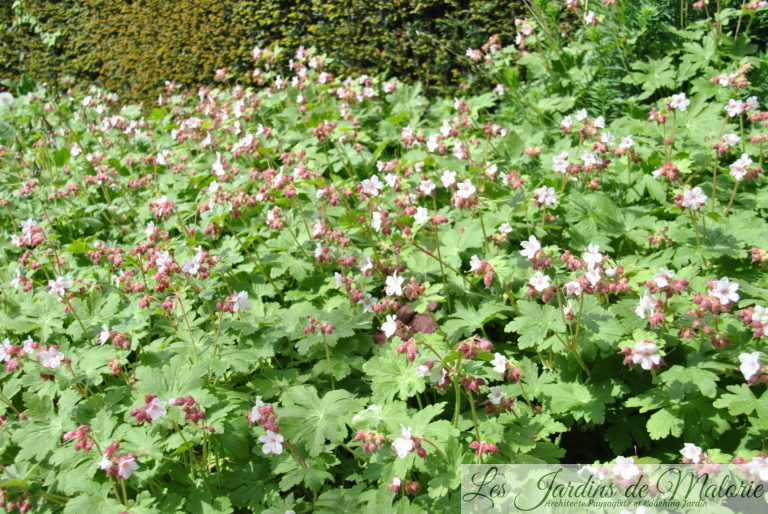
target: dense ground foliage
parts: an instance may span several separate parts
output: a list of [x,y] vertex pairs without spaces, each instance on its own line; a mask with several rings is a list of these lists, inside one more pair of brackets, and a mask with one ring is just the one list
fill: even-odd
[[[765,51],[749,35],[762,3],[717,12],[703,4],[678,26],[662,27],[676,36],[664,55],[625,62],[621,26],[624,4],[579,9],[567,1],[572,32],[558,35],[562,21],[538,9],[516,23],[520,38],[506,48],[494,41],[465,53],[498,86],[478,97],[426,99],[417,86],[365,77],[341,80],[324,71],[324,57],[300,49],[288,71],[263,69],[272,53],[254,48],[254,58],[264,71],[264,88],[203,88],[188,94],[171,83],[149,113],[106,92],[11,83],[13,94],[0,93],[0,224],[3,258],[0,314],[2,501],[9,510],[84,512],[424,512],[458,510],[458,471],[461,463],[624,462],[747,463],[752,473],[765,472],[768,399],[763,349],[768,331],[768,188],[762,167],[768,138],[768,113],[761,106]],[[622,90],[622,96],[604,97],[600,82]]]

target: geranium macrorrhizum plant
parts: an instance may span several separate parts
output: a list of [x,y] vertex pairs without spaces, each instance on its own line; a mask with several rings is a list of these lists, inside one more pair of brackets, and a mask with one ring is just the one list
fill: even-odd
[[[324,57],[299,49],[287,78],[265,69],[271,52],[255,49],[260,88],[204,88],[185,94],[172,82],[149,114],[99,90],[39,91],[3,101],[0,155],[4,236],[2,378],[2,502],[10,510],[202,512],[263,511],[454,510],[461,463],[613,461],[624,467],[640,462],[761,462],[768,412],[762,349],[768,332],[768,190],[762,170],[768,118],[748,83],[752,67],[722,50],[716,60],[638,92],[631,109],[612,119],[583,108],[567,91],[556,92],[542,71],[568,56],[540,46],[544,27],[520,19],[516,46],[501,48],[496,39],[466,54],[493,72],[525,66],[533,78],[496,86],[491,93],[449,101],[426,100],[415,86],[364,77],[341,80],[323,71]],[[583,14],[572,1],[564,16],[578,16],[587,25],[573,34],[588,39],[615,15],[611,5]],[[706,41],[713,34],[692,23]]]

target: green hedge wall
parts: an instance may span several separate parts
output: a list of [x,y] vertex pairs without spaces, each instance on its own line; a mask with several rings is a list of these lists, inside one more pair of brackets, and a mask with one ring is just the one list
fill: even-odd
[[287,49],[314,46],[335,59],[331,71],[343,75],[384,73],[422,82],[429,88],[445,92],[456,87],[469,67],[464,55],[467,46],[479,47],[493,34],[501,34],[503,43],[511,42],[514,32],[514,16],[521,11],[521,2],[454,0],[307,0],[303,1],[267,0],[25,0],[13,11],[9,5],[0,6],[0,15],[8,21],[0,34],[0,73],[7,76],[28,73],[43,80],[69,75],[81,80],[95,81],[129,99],[150,99],[162,90],[164,81],[171,79],[188,86],[209,83],[216,68],[229,67],[239,82],[248,83],[253,66],[250,54],[255,43],[268,48],[278,45]]

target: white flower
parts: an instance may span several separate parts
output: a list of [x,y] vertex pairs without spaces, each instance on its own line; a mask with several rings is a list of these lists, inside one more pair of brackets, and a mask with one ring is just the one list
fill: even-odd
[[433,134],[429,136],[429,137],[426,144],[427,150],[430,152],[436,152],[439,147],[440,141],[439,143],[439,138],[440,136],[436,134]]
[[441,182],[444,188],[448,188],[452,186],[456,181],[456,172],[445,170],[441,177]]
[[365,293],[363,297],[357,301],[357,305],[363,305],[363,313],[373,313],[373,306],[378,302],[378,298],[374,297],[369,293]]
[[247,418],[250,423],[256,423],[260,419],[262,415],[259,411],[261,407],[265,406],[265,403],[262,401],[260,396],[255,398],[255,403],[247,417]]
[[27,339],[22,342],[22,348],[24,353],[31,353],[34,351],[33,344],[34,342],[31,337],[28,337]]
[[110,331],[107,325],[103,324],[102,326],[102,330],[99,335],[99,344],[102,345],[108,341],[110,337]]
[[768,482],[768,459],[764,457],[754,457],[748,466],[749,475],[750,474],[757,477],[764,482]]
[[692,209],[697,210],[706,203],[708,198],[703,192],[702,188],[697,186],[691,189],[687,189],[683,192],[683,196],[681,204],[683,207],[687,207]]
[[757,96],[751,96],[745,101],[746,111],[749,112],[754,112],[758,110],[760,106],[759,101]]
[[7,92],[0,92],[0,107],[4,107],[9,106],[13,103],[14,99],[13,95],[11,93]]
[[505,374],[508,364],[508,360],[505,356],[500,353],[494,353],[494,359],[490,363],[493,367],[494,371],[501,374]]
[[608,132],[604,132],[600,134],[599,139],[598,137],[599,141],[600,142],[606,145],[612,145],[614,144],[616,139],[615,136]]
[[480,269],[482,265],[481,263],[481,259],[476,255],[472,255],[470,261],[470,268],[469,272],[475,272]]
[[392,173],[390,174],[385,174],[384,176],[384,180],[389,187],[395,188],[398,182],[399,178],[399,176]]
[[709,294],[715,296],[723,306],[725,306],[731,303],[739,300],[740,296],[736,291],[739,289],[739,284],[735,282],[731,282],[726,276],[713,283],[709,290]]
[[49,348],[49,349],[38,352],[37,357],[40,362],[41,366],[51,369],[58,369],[64,359],[64,354],[53,348]]
[[360,269],[361,273],[364,273],[369,270],[373,269],[373,263],[371,257],[367,257],[361,261],[360,265]]
[[746,103],[740,100],[730,99],[728,103],[724,109],[727,113],[728,117],[733,117],[737,116],[746,112],[747,107]]
[[48,284],[49,292],[52,294],[59,296],[63,295],[71,287],[71,283],[63,277],[57,277],[56,280],[49,280]]
[[585,473],[589,473],[599,480],[604,480],[606,477],[606,475],[603,468],[599,468],[590,465],[586,465],[582,467],[576,472],[580,478]]
[[378,211],[373,212],[372,216],[371,225],[373,229],[377,232],[381,231],[382,217],[382,213],[380,210],[376,210]]
[[578,121],[582,122],[588,118],[588,113],[586,109],[580,109],[580,110],[576,112],[575,116]]
[[120,458],[117,467],[117,476],[122,479],[128,479],[132,475],[133,471],[137,470],[139,467],[136,461],[135,457],[124,456]]
[[588,11],[584,18],[584,22],[588,25],[594,24],[597,20],[597,16],[595,12],[590,10],[591,11]]
[[640,475],[640,471],[637,465],[634,464],[634,459],[630,457],[622,457],[620,456],[615,459],[616,464],[612,467],[612,474],[620,477],[625,480],[630,480]]
[[568,160],[569,156],[568,152],[561,152],[563,153],[554,156],[552,160],[553,162],[553,170],[557,173],[562,174],[566,173],[568,168],[569,164]]
[[513,230],[511,226],[508,222],[504,222],[498,229],[500,233],[504,234],[508,234],[512,232]]
[[488,400],[494,405],[499,405],[503,399],[506,395],[502,390],[502,386],[495,386],[490,388],[490,393],[488,396]]
[[667,287],[670,283],[670,282],[674,277],[674,272],[662,268],[657,275],[655,275],[653,280],[658,288],[662,288]]
[[5,338],[0,346],[0,362],[6,362],[11,358],[12,354],[10,351],[12,346],[10,343],[9,339]]
[[550,207],[556,204],[558,199],[554,188],[545,186],[536,189],[533,193],[537,199],[540,204],[546,207]]
[[263,443],[262,452],[267,455],[272,454],[277,455],[282,453],[284,437],[280,434],[279,434],[267,429],[265,435],[258,438],[259,442]]
[[563,306],[563,313],[566,317],[569,316],[574,315],[573,308],[573,304],[571,299],[568,299],[566,304],[567,305]]
[[542,292],[546,290],[550,285],[550,278],[546,275],[539,271],[530,278],[528,282],[537,292]]
[[520,254],[528,259],[533,259],[538,252],[542,248],[540,243],[535,236],[531,235],[528,241],[521,242],[521,246],[524,250],[519,251]]
[[401,424],[401,437],[394,440],[392,445],[399,458],[405,458],[411,452],[414,447],[414,443],[412,439],[412,429]]
[[155,396],[146,406],[146,412],[152,421],[154,421],[161,417],[166,415],[167,411],[166,407],[167,403],[166,401],[161,401]]
[[583,293],[583,289],[581,283],[575,280],[565,283],[564,286],[566,290],[566,296],[577,296]]
[[212,164],[211,169],[216,177],[221,177],[225,175],[226,171],[221,159],[221,155],[218,151],[216,154],[216,161]]
[[560,124],[560,128],[565,129],[569,129],[573,127],[573,121],[571,117],[572,116],[565,116],[562,120]]
[[429,212],[426,208],[422,207],[418,207],[414,216],[414,222],[417,224],[422,224],[426,222],[429,218]]
[[641,318],[645,319],[646,313],[650,314],[654,312],[656,308],[656,304],[658,297],[654,295],[645,294],[639,299],[638,304],[635,310],[636,315]]
[[433,192],[436,187],[435,183],[431,180],[424,180],[420,183],[419,188],[419,190],[425,195],[429,195]]
[[633,147],[635,143],[633,138],[631,137],[633,136],[625,136],[621,141],[619,148],[626,150]]
[[108,457],[104,456],[102,456],[102,458],[99,464],[100,469],[104,470],[108,470],[112,467],[113,463],[112,462]]
[[446,383],[447,377],[447,370],[443,367],[438,367],[434,366],[430,371],[430,382],[438,386],[442,386]]
[[684,443],[684,447],[680,451],[681,455],[686,459],[696,464],[700,463],[703,452],[702,448],[699,447],[692,443]]
[[590,284],[594,287],[600,280],[601,274],[599,268],[592,268],[587,271],[584,275]]
[[672,95],[672,99],[669,103],[669,108],[678,110],[682,112],[686,111],[687,107],[690,105],[691,101],[687,98],[685,93],[680,93],[678,94]]
[[21,279],[22,273],[20,268],[17,268],[15,272],[15,277],[8,283],[15,289],[17,289],[21,283]]
[[581,159],[585,167],[593,167],[601,165],[603,161],[596,152],[586,152],[581,155]]
[[416,372],[418,376],[423,377],[430,373],[430,368],[423,364],[416,367]]
[[404,278],[398,276],[396,270],[393,275],[386,277],[386,283],[385,292],[387,296],[403,296],[402,288],[402,284],[404,283]]
[[248,295],[247,291],[240,291],[234,295],[233,301],[233,312],[248,310],[250,308],[250,304],[248,300]]
[[743,373],[745,380],[750,381],[760,372],[762,365],[760,362],[760,352],[745,353],[740,354],[738,357],[741,363],[739,370]]
[[466,199],[476,192],[476,189],[469,179],[467,179],[458,184],[458,191],[456,194],[458,198]]
[[746,167],[754,163],[747,153],[743,153],[740,158],[730,165],[730,175],[737,180],[742,180],[747,173]]
[[599,245],[591,244],[587,247],[587,251],[582,256],[583,260],[587,263],[588,269],[592,269],[595,265],[603,260],[603,256],[599,250]]
[[196,275],[201,267],[203,258],[202,248],[197,246],[197,251],[196,255],[192,258],[185,261],[181,269],[185,273],[191,275]]
[[721,144],[722,143],[729,146],[734,146],[739,143],[741,142],[741,137],[735,134],[724,134],[721,140]]
[[755,305],[754,310],[751,317],[753,323],[757,323],[761,326],[756,328],[763,328],[763,335],[768,336],[768,308],[759,305]]
[[386,316],[386,321],[382,324],[381,329],[384,333],[387,339],[391,338],[395,333],[397,329],[396,316],[391,314]]
[[149,221],[145,230],[145,234],[146,238],[148,238],[152,237],[157,229],[152,221]]
[[375,175],[368,179],[363,180],[362,185],[362,192],[372,196],[376,196],[380,193],[384,186],[379,177]]
[[156,257],[155,261],[158,272],[162,273],[166,272],[168,267],[173,264],[173,260],[170,255],[168,251],[159,251]]
[[635,365],[639,364],[643,370],[649,370],[661,363],[661,357],[658,353],[658,346],[654,343],[647,341],[642,341],[635,344],[634,348],[634,352],[632,356],[632,361]]

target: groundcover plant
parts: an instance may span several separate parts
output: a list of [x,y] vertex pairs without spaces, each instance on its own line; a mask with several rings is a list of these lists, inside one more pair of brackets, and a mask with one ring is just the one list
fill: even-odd
[[[688,463],[695,466],[736,462],[761,480],[768,472],[765,442],[768,420],[764,347],[768,333],[768,190],[763,170],[768,122],[756,85],[766,58],[748,33],[764,1],[717,11],[701,2],[680,27],[665,26],[671,36],[663,56],[626,61],[631,50],[609,42],[625,12],[608,1],[585,10],[571,1],[516,21],[518,41],[503,48],[496,39],[466,53],[480,73],[499,82],[491,91],[460,99],[426,99],[417,86],[366,77],[342,79],[323,72],[324,56],[299,48],[288,70],[271,70],[272,51],[253,49],[259,88],[226,87],[227,70],[216,72],[223,86],[187,92],[172,82],[151,109],[121,105],[118,98],[102,90],[16,84],[0,96],[2,279],[1,502],[8,512],[434,512],[459,510],[459,465],[470,463]],[[618,96],[594,106],[592,85],[612,80],[619,64]]]

